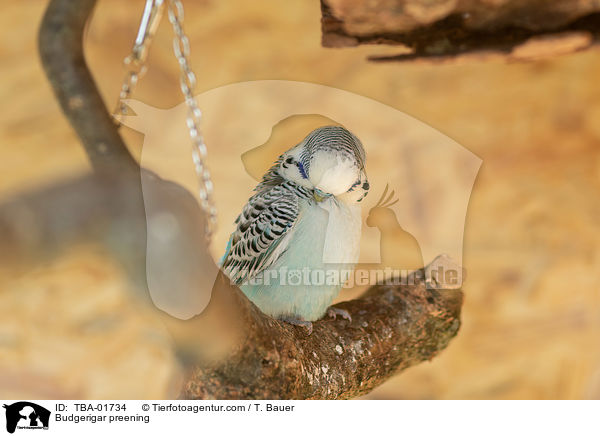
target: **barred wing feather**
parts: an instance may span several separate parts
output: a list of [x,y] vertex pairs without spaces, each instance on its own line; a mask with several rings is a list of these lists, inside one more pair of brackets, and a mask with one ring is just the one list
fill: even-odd
[[233,283],[240,285],[253,278],[257,274],[271,266],[286,250],[293,232],[293,227],[298,218],[299,205],[298,197],[283,186],[279,185],[265,191],[260,192],[251,197],[236,220],[237,228],[232,235],[228,245],[228,250],[224,257],[223,269],[228,275]]

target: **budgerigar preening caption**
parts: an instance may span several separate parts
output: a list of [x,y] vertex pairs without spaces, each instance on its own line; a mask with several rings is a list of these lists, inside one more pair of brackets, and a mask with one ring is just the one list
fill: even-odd
[[237,227],[231,236],[222,263],[223,270],[262,311],[270,316],[290,322],[310,326],[310,322],[321,318],[326,312],[358,260],[361,229],[361,212],[359,202],[368,194],[369,186],[365,170],[365,152],[359,139],[346,129],[339,126],[325,126],[313,131],[297,145],[282,154],[266,174],[236,220]]

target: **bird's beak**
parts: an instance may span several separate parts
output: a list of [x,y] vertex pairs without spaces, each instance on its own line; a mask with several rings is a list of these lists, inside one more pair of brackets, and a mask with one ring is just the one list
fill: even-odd
[[329,193],[326,193],[317,188],[315,188],[313,192],[313,196],[314,198],[317,202],[321,202],[327,198],[331,197],[333,195]]
[[316,191],[314,191],[313,194],[314,199],[318,202],[322,202],[326,197],[321,195]]

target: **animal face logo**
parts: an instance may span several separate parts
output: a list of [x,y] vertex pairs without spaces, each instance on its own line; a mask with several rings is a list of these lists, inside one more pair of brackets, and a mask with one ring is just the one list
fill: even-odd
[[21,401],[8,405],[4,405],[6,418],[6,429],[8,433],[14,433],[16,429],[48,429],[50,416],[51,412],[45,408],[34,403],[25,401]]
[[[343,125],[360,139],[366,151],[366,169],[372,194],[362,201],[362,229],[359,264],[411,268],[428,264],[441,254],[446,254],[461,266],[466,212],[474,182],[482,161],[467,149],[430,126],[398,110],[369,98],[331,87],[301,82],[266,80],[230,84],[195,96],[203,113],[202,128],[208,151],[207,165],[211,170],[214,186],[214,197],[219,214],[218,228],[212,240],[211,255],[216,262],[222,257],[237,216],[263,174],[281,153],[293,146],[317,126],[336,124]],[[155,206],[152,182],[141,179],[148,225],[147,260],[147,279],[151,297],[157,307],[178,318],[187,319],[201,312],[206,307],[218,268],[193,262],[171,262],[177,255],[177,244],[188,244],[186,233],[178,230],[177,224]],[[191,157],[191,143],[185,122],[187,110],[184,102],[166,111],[130,99],[126,104],[136,113],[123,118],[123,125],[145,134],[140,163],[165,179],[175,181],[196,195],[198,183]],[[202,269],[202,283],[197,282],[199,274],[197,269]],[[205,289],[207,293],[199,295],[198,289]],[[374,192],[386,192],[379,198]],[[460,287],[460,279],[453,286]]]

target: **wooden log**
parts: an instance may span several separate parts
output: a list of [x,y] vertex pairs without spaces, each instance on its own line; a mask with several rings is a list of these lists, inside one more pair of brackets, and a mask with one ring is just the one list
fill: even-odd
[[493,54],[516,60],[532,59],[567,53],[588,48],[600,39],[600,4],[581,0],[566,0],[559,2],[550,2],[542,0],[504,0],[500,1],[482,0],[377,0],[366,2],[355,0],[321,0],[322,12],[322,44],[327,47],[344,47],[362,44],[387,44],[400,46],[398,55],[372,56],[370,60],[383,61],[400,61],[424,58],[447,59],[465,55],[478,56]]

